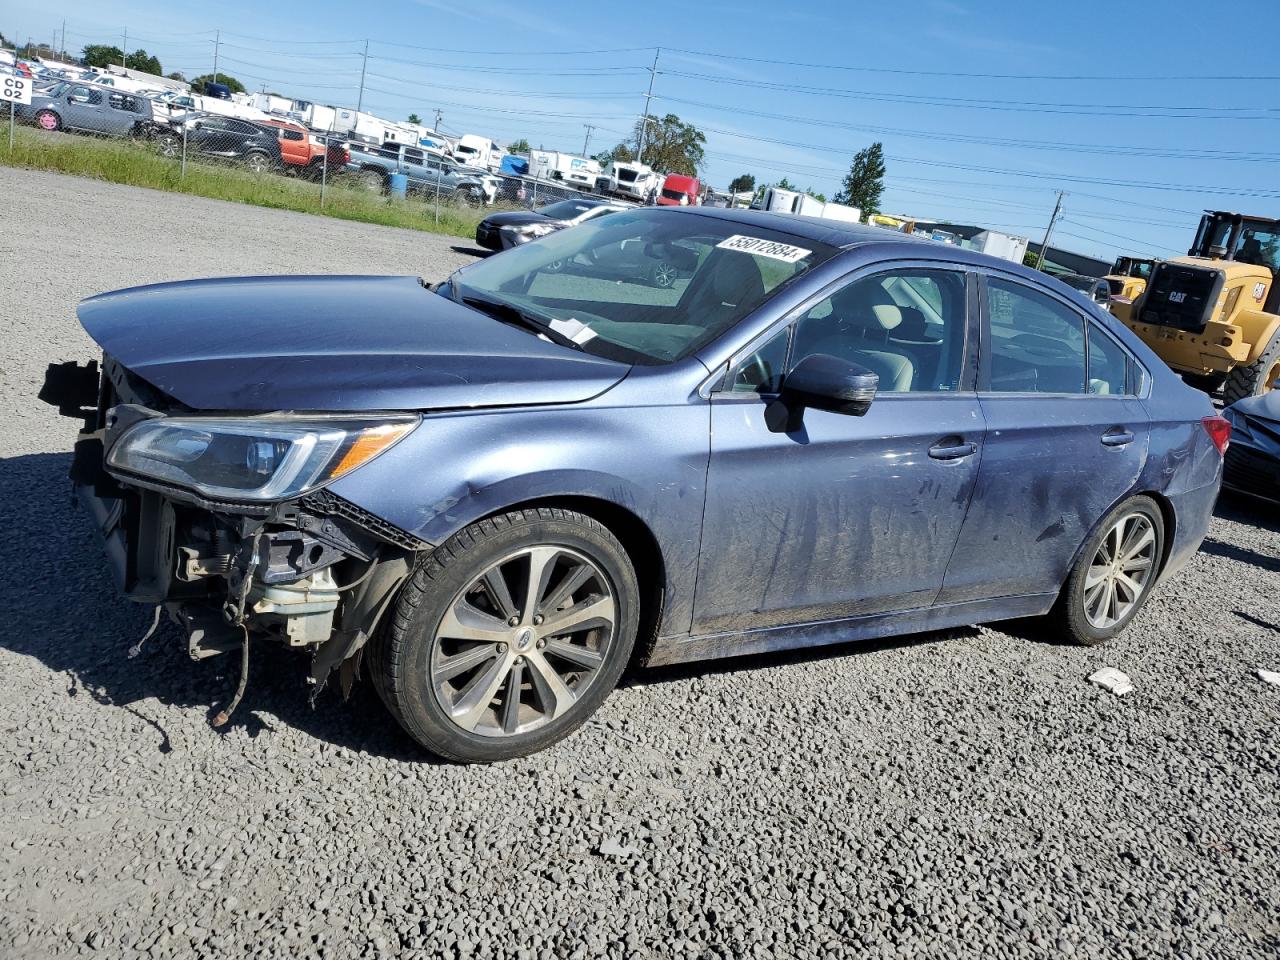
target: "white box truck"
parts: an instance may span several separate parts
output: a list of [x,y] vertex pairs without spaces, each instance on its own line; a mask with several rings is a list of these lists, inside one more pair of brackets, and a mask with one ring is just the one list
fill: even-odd
[[666,177],[645,164],[634,162],[612,162],[607,165],[598,179],[605,192],[643,203],[652,195],[656,197]]
[[457,140],[452,152],[455,160],[466,166],[482,168],[497,171],[500,167],[506,150],[490,138],[477,135],[465,134]]
[[539,179],[560,181],[579,189],[589,191],[595,187],[597,177],[603,174],[599,163],[593,159],[554,151],[530,150],[529,175]]

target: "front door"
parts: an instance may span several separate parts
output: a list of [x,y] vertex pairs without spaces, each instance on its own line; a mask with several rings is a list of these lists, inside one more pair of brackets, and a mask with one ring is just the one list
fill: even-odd
[[986,342],[979,397],[988,431],[978,484],[939,602],[1057,593],[1079,546],[1108,509],[1131,490],[1145,464],[1149,434],[1148,418],[1137,396],[1141,383],[1140,367],[1122,346],[1069,301],[1010,278],[991,276],[986,280]]
[[[972,493],[982,453],[984,424],[966,358],[971,300],[966,274],[958,270],[905,266],[858,277],[840,286],[736,364],[722,389],[712,397],[711,452],[693,634],[719,633],[928,607],[939,591]],[[863,417],[807,409],[798,430],[779,420],[779,374],[810,354],[832,354],[877,372],[880,391]]]

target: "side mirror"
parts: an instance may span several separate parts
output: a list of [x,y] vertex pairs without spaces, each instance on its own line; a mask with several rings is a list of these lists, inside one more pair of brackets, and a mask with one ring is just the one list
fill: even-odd
[[878,389],[878,375],[858,364],[825,354],[812,354],[803,358],[784,378],[781,391],[781,401],[790,409],[798,414],[807,407],[853,416],[862,416],[867,412]]

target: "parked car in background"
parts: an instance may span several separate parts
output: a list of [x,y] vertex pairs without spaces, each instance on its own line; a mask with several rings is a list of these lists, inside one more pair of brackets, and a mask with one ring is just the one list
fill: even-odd
[[16,117],[49,131],[68,130],[122,137],[146,135],[154,121],[150,100],[145,97],[119,91],[100,85],[60,81],[42,90],[33,92],[30,105],[16,105]]
[[326,164],[326,148],[328,152],[327,167],[332,174],[342,171],[350,158],[349,151],[342,142],[332,142],[326,147],[326,139],[313,134],[301,125],[280,119],[263,120],[262,126],[277,131],[281,149],[281,158],[285,171],[313,179],[318,179]]
[[1077,274],[1057,274],[1057,279],[1078,292],[1093,303],[1105,306],[1110,302],[1110,286],[1104,278],[1091,277]]
[[697,178],[676,174],[668,174],[665,178],[656,199],[656,204],[660,206],[687,205],[696,205],[700,202],[701,184]]
[[1223,411],[1223,416],[1232,426],[1231,442],[1226,455],[1223,483],[1225,488],[1280,504],[1280,389],[1238,400]]
[[205,113],[198,113],[175,118],[156,134],[157,147],[163,155],[171,157],[178,156],[185,147],[188,157],[199,157],[237,163],[256,173],[280,169],[283,165],[283,156],[278,131],[274,128],[234,118]]
[[487,172],[463,167],[439,153],[402,145],[386,144],[382,148],[370,147],[352,142],[347,170],[356,174],[363,185],[373,190],[386,191],[391,173],[406,175],[409,193],[432,194],[438,189],[444,198],[457,197],[474,204],[491,204],[497,194],[500,180]]
[[[304,651],[313,683],[367,671],[394,718],[423,746],[455,761],[499,761],[548,747],[585,722],[633,662],[663,664],[859,640],[1007,619],[1046,615],[1043,629],[1080,645],[1099,645],[1128,627],[1158,585],[1186,563],[1205,536],[1219,488],[1230,425],[1119,322],[1044,274],[977,253],[868,228],[741,211],[642,209],[613,214],[463,267],[433,292],[414,277],[263,277],[160,284],[92,297],[79,305],[81,325],[102,349],[102,366],[53,365],[40,395],[84,424],[70,473],[126,597],[169,613],[196,658],[272,642]],[[695,263],[679,291],[572,276],[553,265],[622,244],[690,250]]]
[[631,207],[613,201],[586,198],[565,200],[545,206],[537,210],[503,212],[492,214],[479,223],[475,236],[477,245],[485,249],[497,251],[507,249],[559,230]]

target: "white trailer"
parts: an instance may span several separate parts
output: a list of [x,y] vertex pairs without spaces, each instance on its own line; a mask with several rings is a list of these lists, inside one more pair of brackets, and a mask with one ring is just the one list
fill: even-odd
[[493,171],[500,169],[505,149],[490,138],[471,134],[465,134],[457,140],[452,152],[455,159],[463,165],[487,169]]
[[1028,239],[994,230],[986,230],[975,235],[963,246],[1017,263],[1022,263],[1028,248]]
[[861,213],[858,208],[832,202],[822,201],[803,193],[770,187],[766,189],[761,204],[761,209],[771,211],[857,223],[861,221]]
[[266,93],[258,93],[252,95],[249,101],[249,105],[268,114],[291,117],[296,116],[295,103],[293,99]]

